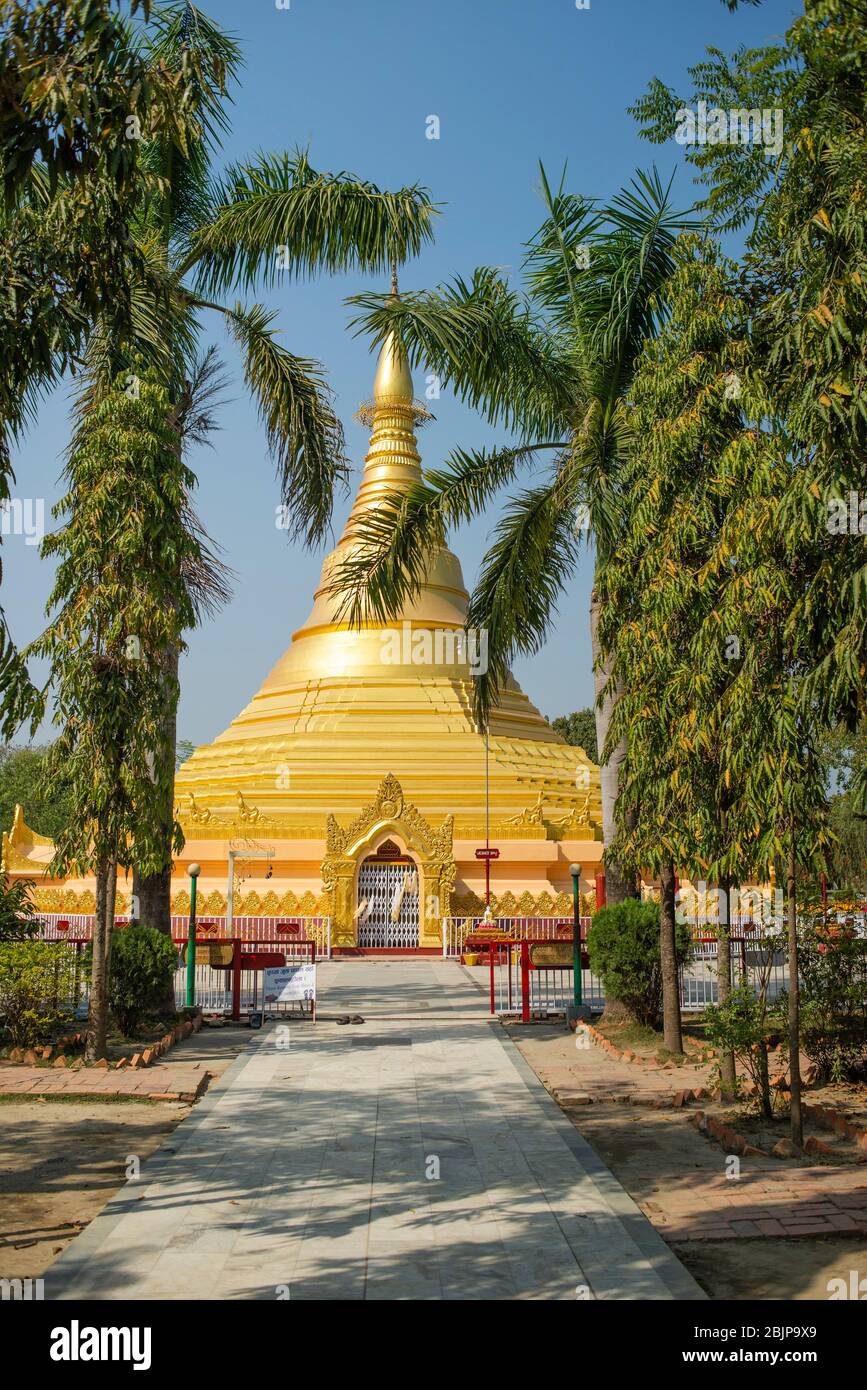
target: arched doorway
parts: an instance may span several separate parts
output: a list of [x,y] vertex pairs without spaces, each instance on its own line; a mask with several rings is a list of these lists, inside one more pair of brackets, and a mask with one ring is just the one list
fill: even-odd
[[[382,942],[402,937],[401,949],[441,950],[443,916],[448,916],[456,872],[452,846],[453,820],[449,815],[438,830],[429,824],[412,803],[406,802],[398,779],[389,773],[381,782],[376,797],[346,829],[329,813],[326,823],[326,851],[321,868],[323,888],[329,897],[333,947],[336,951],[357,949],[377,935]],[[366,923],[360,923],[359,903],[365,892],[358,892],[364,868],[364,885],[376,905]],[[405,861],[397,870],[393,859],[391,874],[381,868],[388,862],[380,852],[388,839]],[[403,875],[415,868],[418,884],[404,887],[396,922],[390,921]],[[361,926],[367,926],[363,939],[360,935]]]
[[419,902],[419,872],[414,860],[391,839],[386,839],[373,855],[369,855],[360,863],[357,884],[357,941],[361,949],[416,949],[419,944],[420,919]]

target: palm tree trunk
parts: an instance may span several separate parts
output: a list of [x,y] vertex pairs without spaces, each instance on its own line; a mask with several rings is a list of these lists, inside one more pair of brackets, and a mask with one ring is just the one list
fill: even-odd
[[[618,695],[617,689],[609,680],[613,662],[612,653],[602,661],[598,636],[598,626],[601,604],[598,590],[595,586],[591,594],[590,617],[591,648],[593,661],[595,698],[594,706],[599,756],[602,757],[612,712]],[[621,770],[626,754],[626,744],[624,739],[614,751],[607,763],[600,765],[600,776],[604,844],[607,848],[616,838],[616,824],[614,810],[617,797]],[[639,895],[637,876],[616,860],[606,858],[605,866],[606,886],[606,902],[614,904]]]
[[[719,885],[719,919],[717,964],[718,1002],[721,1006],[725,1004],[731,992],[730,886],[730,880],[724,878]],[[720,1087],[723,1098],[727,1100],[735,1099],[737,1090],[736,1071],[734,1053],[730,1050],[721,1053],[719,1061]]]
[[117,872],[117,860],[106,854],[97,861],[95,919],[92,946],[92,962],[88,1025],[85,1046],[85,1059],[93,1063],[105,1057],[108,1019],[108,977],[110,966],[111,933],[114,925]]
[[800,1038],[797,923],[795,880],[796,876],[796,853],[793,827],[787,875],[788,958],[789,966],[788,1015],[788,1032],[790,1075],[790,1132],[792,1144],[798,1149],[803,1149],[803,1128],[800,1065]]
[[133,894],[138,910],[134,915],[141,924],[171,935],[171,880],[173,863],[172,850],[172,838],[174,799],[173,779],[177,730],[177,681],[179,658],[178,647],[173,645],[165,653],[164,664],[165,713],[163,729],[163,754],[170,762],[170,775],[166,780],[166,789],[162,796],[162,804],[158,807],[164,851],[164,861],[162,867],[154,873],[144,876],[135,867],[133,878]]
[[663,1023],[664,1045],[667,1051],[677,1054],[683,1053],[682,1024],[680,1006],[680,985],[677,958],[675,904],[675,871],[673,862],[667,862],[662,866],[661,877],[660,929],[660,950],[663,996]]

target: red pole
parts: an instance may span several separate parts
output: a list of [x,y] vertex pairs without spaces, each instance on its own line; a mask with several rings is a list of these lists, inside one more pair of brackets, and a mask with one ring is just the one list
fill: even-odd
[[526,1023],[530,1022],[529,959],[529,947],[527,942],[524,938],[521,942],[521,984],[522,1006],[522,1022]]
[[598,909],[606,905],[606,876],[604,872],[598,872],[595,876],[596,898],[596,905]]
[[494,970],[495,958],[494,954],[495,948],[495,944],[490,941],[489,948],[490,986],[490,1010],[491,1014],[495,1014],[495,985]]
[[486,884],[486,908],[490,907],[490,862],[489,858],[485,858]]
[[241,953],[241,942],[239,938],[233,938],[233,945],[232,1001],[232,1017],[235,1022],[240,1021],[241,981],[241,967],[240,963]]

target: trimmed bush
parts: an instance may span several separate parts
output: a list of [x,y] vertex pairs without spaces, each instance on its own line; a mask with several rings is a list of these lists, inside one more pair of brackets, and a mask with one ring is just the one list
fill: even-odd
[[30,1047],[48,1044],[71,1016],[66,1001],[74,960],[74,951],[64,943],[27,941],[0,944],[0,1016],[6,1035],[15,1046]]
[[[636,1021],[646,1026],[657,1027],[661,1018],[662,995],[662,979],[660,953],[660,907],[658,902],[629,899],[621,903],[601,908],[594,916],[588,937],[588,951],[591,969],[602,981],[607,998],[619,1000]],[[686,927],[677,926],[677,962],[682,965],[689,951],[690,937]]]
[[109,1007],[124,1037],[133,1036],[142,1017],[162,1004],[171,988],[177,959],[177,951],[170,938],[158,930],[141,925],[132,925],[116,931],[112,934],[108,993]]

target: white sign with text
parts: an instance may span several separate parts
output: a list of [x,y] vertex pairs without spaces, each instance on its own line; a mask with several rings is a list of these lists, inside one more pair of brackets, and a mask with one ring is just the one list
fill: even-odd
[[266,968],[264,972],[263,996],[265,1005],[286,1002],[311,1002],[316,1000],[316,965],[311,962],[280,967]]

